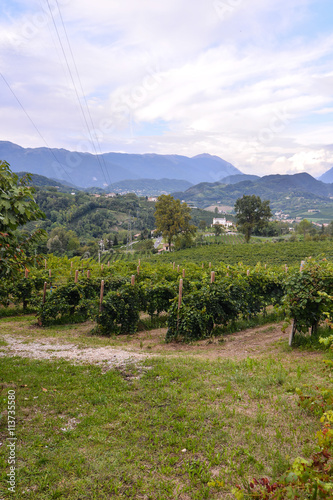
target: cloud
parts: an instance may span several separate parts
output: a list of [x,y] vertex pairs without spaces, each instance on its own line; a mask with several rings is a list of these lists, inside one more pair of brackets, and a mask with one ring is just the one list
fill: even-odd
[[[324,156],[332,137],[332,128],[328,120],[333,107],[331,92],[333,75],[330,66],[333,44],[333,37],[312,22],[316,6],[315,0],[291,0],[281,8],[281,0],[199,0],[194,3],[187,0],[171,0],[167,2],[125,0],[121,3],[114,0],[58,0],[62,15],[57,10],[56,3],[50,0],[52,14],[38,2],[23,1],[21,10],[14,10],[10,3],[4,4],[0,24],[0,42],[2,71],[14,92],[50,146],[93,151],[86,124],[97,134],[102,151],[177,153],[192,156],[204,152],[219,155],[247,172],[266,173],[268,169],[291,170],[305,166],[311,172],[317,172],[331,162],[331,155]],[[1,137],[24,146],[42,146],[41,140],[8,88],[0,81]],[[319,161],[315,160],[312,151],[322,151]],[[61,15],[67,28],[65,33],[61,21]],[[67,43],[67,35],[71,45],[71,51]],[[71,70],[69,75],[66,58]]]

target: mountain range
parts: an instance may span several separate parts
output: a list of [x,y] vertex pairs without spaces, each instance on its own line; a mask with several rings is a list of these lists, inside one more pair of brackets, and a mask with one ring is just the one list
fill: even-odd
[[[162,194],[169,194],[174,191],[186,190],[192,185],[190,182],[182,180],[172,179],[149,179],[127,180],[117,182],[110,185],[104,189],[96,187],[82,189],[68,182],[55,179],[51,179],[41,175],[35,174],[30,174],[30,183],[34,186],[39,187],[56,188],[58,192],[67,193],[80,190],[88,192],[92,194],[96,193],[103,194],[114,192],[119,194],[134,193],[139,196],[158,196]],[[20,179],[25,176],[28,172],[16,172]]]
[[218,157],[207,154],[198,155],[192,158],[178,155],[106,153],[99,155],[93,155],[89,153],[72,152],[64,149],[34,148],[25,148],[7,141],[0,141],[0,160],[7,161],[14,172],[24,171],[54,179],[58,179],[83,188],[96,187],[104,188],[109,185],[123,180],[146,179],[161,179],[166,178],[171,179],[184,180],[194,184],[204,181],[216,181],[231,175],[242,174],[239,170],[230,163]]
[[295,209],[299,211],[303,209],[315,209],[320,206],[329,208],[333,216],[333,184],[325,184],[324,182],[317,180],[307,173],[302,173],[291,175],[282,175],[276,174],[239,182],[232,184],[227,184],[223,182],[207,183],[200,183],[191,187],[184,192],[178,192],[172,193],[174,197],[203,208],[219,203],[226,205],[233,206],[236,200],[244,195],[255,195],[264,200],[269,200],[273,209],[281,209],[291,211]]

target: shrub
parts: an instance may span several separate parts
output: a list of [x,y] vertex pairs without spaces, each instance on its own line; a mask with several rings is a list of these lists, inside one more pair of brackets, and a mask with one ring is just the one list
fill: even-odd
[[78,283],[72,283],[58,287],[53,291],[48,293],[45,303],[40,308],[38,313],[39,323],[43,326],[59,323],[70,323],[84,321],[96,311],[97,307],[97,297],[93,295],[92,291],[90,288]]
[[169,310],[168,329],[166,336],[166,341],[177,340],[183,340],[187,341],[201,339],[210,336],[216,323],[225,325],[238,316],[238,302],[232,297],[231,286],[225,283],[215,284],[215,283],[207,287],[203,287],[199,290],[186,295],[179,310],[177,301],[175,301]]
[[116,291],[110,291],[105,297],[102,304],[102,311],[96,316],[97,326],[97,331],[105,335],[114,334],[136,333],[137,328],[139,321],[140,304],[139,297],[138,286],[132,286],[126,283],[123,287]]

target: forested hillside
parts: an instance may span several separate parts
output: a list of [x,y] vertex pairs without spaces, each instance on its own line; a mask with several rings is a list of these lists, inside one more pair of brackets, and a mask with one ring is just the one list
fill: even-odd
[[[147,197],[139,197],[132,193],[112,196],[90,194],[83,191],[69,192],[59,192],[57,187],[36,186],[35,200],[45,215],[45,220],[30,223],[22,229],[27,233],[37,226],[46,230],[48,236],[38,249],[41,253],[54,253],[58,255],[66,254],[69,256],[89,254],[96,254],[99,249],[112,251],[121,246],[130,244],[135,240],[142,240],[141,248],[148,250],[153,250],[153,244],[150,238],[155,226],[155,203],[148,201]],[[215,214],[195,208],[192,215],[193,222],[197,227],[203,220],[207,226],[211,224]]]
[[204,208],[218,202],[227,205],[233,206],[237,199],[245,195],[250,195],[254,194],[264,200],[269,200],[273,210],[282,210],[289,213],[293,217],[300,216],[304,216],[304,211],[311,210],[319,210],[323,213],[317,216],[318,220],[327,219],[333,219],[333,185],[324,183],[315,179],[306,173],[291,175],[270,175],[252,180],[247,180],[231,184],[225,184],[224,182],[206,183],[201,183],[191,187],[184,192],[179,192],[173,193],[174,196],[184,201],[193,203],[199,207]]

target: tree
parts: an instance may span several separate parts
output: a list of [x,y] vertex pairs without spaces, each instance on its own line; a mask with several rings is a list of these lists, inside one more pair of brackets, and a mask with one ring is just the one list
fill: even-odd
[[199,229],[203,231],[205,231],[207,226],[207,224],[205,220],[200,220],[199,225]]
[[30,261],[27,255],[27,251],[32,244],[40,240],[44,232],[40,230],[36,230],[28,235],[18,235],[16,230],[27,223],[44,217],[44,213],[40,209],[36,203],[33,196],[35,189],[28,185],[32,177],[28,174],[20,179],[17,175],[12,172],[8,163],[0,160],[0,278],[7,276],[12,277],[19,273]]
[[256,229],[260,229],[264,227],[268,224],[269,219],[272,215],[268,200],[262,201],[259,196],[253,195],[242,195],[244,196],[236,200],[235,207],[237,225],[240,231],[244,234],[246,243],[248,243],[255,228]]
[[313,228],[313,226],[311,222],[306,219],[304,219],[297,225],[296,229],[297,233],[302,234],[303,234],[304,238],[305,238],[306,235],[310,233]]
[[221,235],[224,231],[224,227],[220,224],[214,224],[213,226],[213,230],[215,234],[215,236],[216,238]]
[[167,242],[170,251],[172,242],[176,236],[186,236],[186,239],[194,235],[196,231],[196,227],[190,223],[191,219],[191,210],[186,203],[181,203],[179,199],[175,199],[170,195],[160,195],[156,203],[154,216],[156,221],[156,226],[157,232],[161,232],[163,237]]
[[61,255],[68,251],[74,253],[78,250],[80,246],[80,242],[75,232],[71,230],[67,231],[62,227],[57,227],[52,230],[49,236],[47,243],[47,247],[50,253],[54,253],[57,255]]

